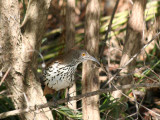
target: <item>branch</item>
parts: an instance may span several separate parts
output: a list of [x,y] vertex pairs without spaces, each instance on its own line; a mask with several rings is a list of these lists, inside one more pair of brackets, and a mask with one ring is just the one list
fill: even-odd
[[[115,13],[117,9],[119,2],[119,0],[117,0],[112,14],[110,22],[108,26],[108,28],[106,32],[105,38],[103,42],[105,43],[107,41],[109,32],[111,31],[111,27],[113,19],[115,15]],[[100,57],[102,57],[105,46],[105,44],[102,44],[102,45],[100,53]]]
[[[109,26],[108,24],[108,29],[106,31],[105,38],[102,43],[105,43],[107,41],[109,32],[110,32],[112,28],[111,25],[112,27],[112,22],[114,18],[116,12],[119,2],[119,0],[117,0],[114,8],[113,11],[110,21]],[[100,60],[102,58],[104,49],[105,48],[105,44],[102,44],[102,46],[100,50],[100,55],[99,53]],[[108,76],[109,79],[109,70],[105,68],[103,64],[102,63],[101,67],[105,72]],[[108,55],[108,66],[109,64],[109,60],[110,62],[109,57],[110,55]]]
[[7,76],[9,72],[11,69],[11,68],[10,66],[1,80],[0,83],[0,87],[1,85]]
[[[59,100],[56,103],[56,105],[71,101],[75,100],[79,100],[85,97],[89,97],[100,94],[114,91],[118,89],[121,90],[129,89],[132,88],[132,89],[142,87],[149,88],[160,87],[160,83],[151,83],[153,84],[147,83],[143,83],[139,84],[131,84],[115,87],[109,88],[97,90],[98,91],[90,92],[85,94],[79,95],[69,98],[69,101],[68,98]],[[35,111],[35,110],[45,108],[51,106],[49,107],[54,106],[55,106],[55,103],[53,102],[48,102],[48,103],[35,106],[31,106],[26,109],[20,109],[7,112],[1,113],[0,116],[1,119],[4,118],[11,116],[17,115],[28,112]]]
[[160,35],[160,32],[158,33],[154,36],[153,37],[148,43],[141,48],[139,52],[138,51],[135,55],[134,54],[132,58],[131,56],[131,58],[125,65],[118,69],[118,70],[108,81],[102,88],[105,88],[107,85],[108,84],[115,79],[115,78],[120,72],[122,70],[136,58],[148,45]]

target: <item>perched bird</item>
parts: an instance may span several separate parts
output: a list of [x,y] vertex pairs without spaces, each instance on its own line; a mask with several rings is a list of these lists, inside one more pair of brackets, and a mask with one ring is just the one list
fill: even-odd
[[[45,85],[52,89],[56,91],[60,91],[59,90],[71,87],[73,84],[75,79],[74,78],[75,72],[77,68],[78,65],[84,61],[89,60],[97,62],[99,64],[100,64],[97,59],[96,59],[90,55],[89,54],[86,50],[78,49],[70,49],[72,50],[62,56],[60,56],[56,59],[45,69],[43,74],[43,78]],[[47,87],[44,88],[47,89]],[[45,93],[45,90],[44,91]]]

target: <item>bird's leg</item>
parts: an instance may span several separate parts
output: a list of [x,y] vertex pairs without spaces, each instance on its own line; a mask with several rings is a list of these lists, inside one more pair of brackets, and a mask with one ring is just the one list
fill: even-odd
[[56,96],[57,101],[60,97],[61,93],[61,91],[58,91],[58,92]]
[[55,108],[57,105],[57,101],[55,97],[52,98]]
[[68,102],[70,97],[69,90],[69,86],[67,89],[67,100]]
[[71,103],[72,102],[69,102],[70,95],[69,92],[69,86],[67,89],[67,102],[71,104],[73,106]]
[[58,91],[56,96],[54,93],[52,99],[55,104],[55,106],[59,105],[57,104],[57,100],[60,98],[61,92],[62,91]]
[[[57,104],[58,106],[57,101],[57,97],[53,92],[53,95],[52,100],[56,108]],[[56,93],[59,94],[59,93],[60,92]]]

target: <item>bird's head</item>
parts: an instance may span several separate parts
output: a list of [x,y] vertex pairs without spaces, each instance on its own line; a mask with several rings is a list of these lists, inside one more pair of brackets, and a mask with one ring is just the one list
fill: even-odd
[[99,64],[100,65],[99,61],[88,53],[86,50],[80,49],[78,50],[73,50],[73,56],[72,56],[76,61],[80,63],[85,61],[90,60],[95,62]]

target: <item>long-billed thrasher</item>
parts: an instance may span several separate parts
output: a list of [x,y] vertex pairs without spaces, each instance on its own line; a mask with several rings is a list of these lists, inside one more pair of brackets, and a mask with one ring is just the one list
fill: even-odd
[[78,49],[71,49],[68,53],[63,55],[64,56],[60,56],[56,59],[44,70],[43,77],[45,85],[52,89],[56,91],[60,91],[59,90],[71,87],[73,84],[75,79],[74,78],[75,72],[77,68],[78,65],[84,61],[89,60],[97,62],[99,64],[100,64],[97,59],[96,59],[90,55],[89,54],[86,50]]

